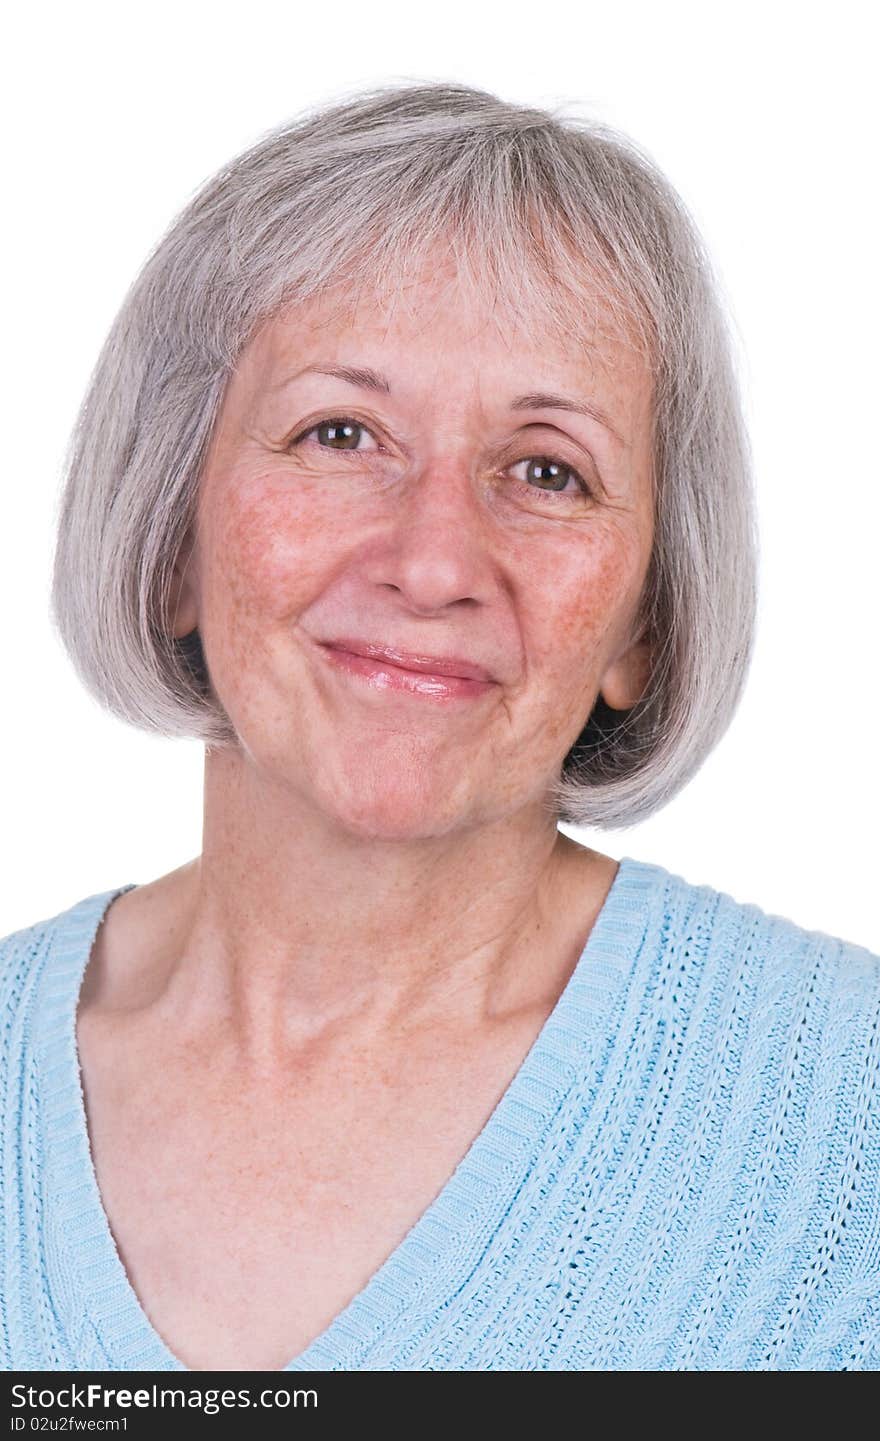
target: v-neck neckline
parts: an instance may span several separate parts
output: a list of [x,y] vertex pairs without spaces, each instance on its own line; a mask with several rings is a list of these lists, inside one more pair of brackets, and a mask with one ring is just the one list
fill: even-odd
[[[568,981],[506,1089],[442,1188],[367,1282],[315,1338],[278,1372],[354,1369],[391,1322],[418,1296],[420,1316],[458,1290],[474,1264],[474,1237],[484,1245],[500,1224],[540,1145],[542,1135],[573,1082],[597,1069],[618,1020],[620,1005],[649,921],[651,895],[668,875],[661,867],[624,855]],[[76,1265],[78,1294],[111,1366],[121,1369],[189,1371],[151,1324],[123,1265],[102,1200],[91,1150],[76,1032],[79,993],[98,928],[113,900],[136,887],[136,882],[87,897],[56,918],[53,942],[42,976],[37,1039],[41,1091],[55,1145],[46,1148],[47,1183],[44,1204],[54,1212],[58,1232]]]

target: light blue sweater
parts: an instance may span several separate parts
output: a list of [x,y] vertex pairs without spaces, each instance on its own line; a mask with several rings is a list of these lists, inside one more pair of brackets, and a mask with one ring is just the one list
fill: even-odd
[[[442,1190],[369,1282],[285,1370],[880,1369],[880,956],[625,856],[575,970],[505,1094]],[[92,896],[0,941],[0,1235],[0,1363],[3,1369],[185,1370],[147,1319],[117,1253],[91,1162],[73,1023],[79,985],[100,919],[122,887]]]

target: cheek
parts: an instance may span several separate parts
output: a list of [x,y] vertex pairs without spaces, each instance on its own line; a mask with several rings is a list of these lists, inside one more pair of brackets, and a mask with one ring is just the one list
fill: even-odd
[[633,618],[643,578],[644,561],[638,536],[618,526],[608,525],[567,538],[568,543],[550,548],[540,568],[534,571],[534,591],[524,608],[530,654],[544,656],[553,672],[568,678],[578,689],[600,675],[606,661],[621,645]]
[[227,493],[221,520],[205,527],[210,563],[202,584],[208,613],[234,612],[238,623],[265,626],[266,620],[288,618],[313,592],[316,577],[326,574],[338,545],[325,519],[293,506],[288,498],[264,489],[261,494],[243,489],[237,496]]

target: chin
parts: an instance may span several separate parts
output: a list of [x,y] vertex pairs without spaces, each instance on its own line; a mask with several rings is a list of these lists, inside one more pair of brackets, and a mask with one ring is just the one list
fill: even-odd
[[357,788],[325,801],[326,809],[343,829],[361,839],[396,841],[416,840],[444,835],[465,821],[465,811],[461,800],[416,783],[411,790],[401,784],[392,788],[387,785],[365,786],[361,781]]

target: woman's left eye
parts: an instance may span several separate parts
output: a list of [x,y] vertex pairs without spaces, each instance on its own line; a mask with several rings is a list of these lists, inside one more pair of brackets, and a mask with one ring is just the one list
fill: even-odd
[[[578,470],[567,463],[548,456],[532,456],[515,463],[511,470],[524,466],[526,470],[521,483],[525,488],[565,500],[576,499],[591,495],[591,489]],[[569,482],[574,482],[574,489],[568,490]]]

